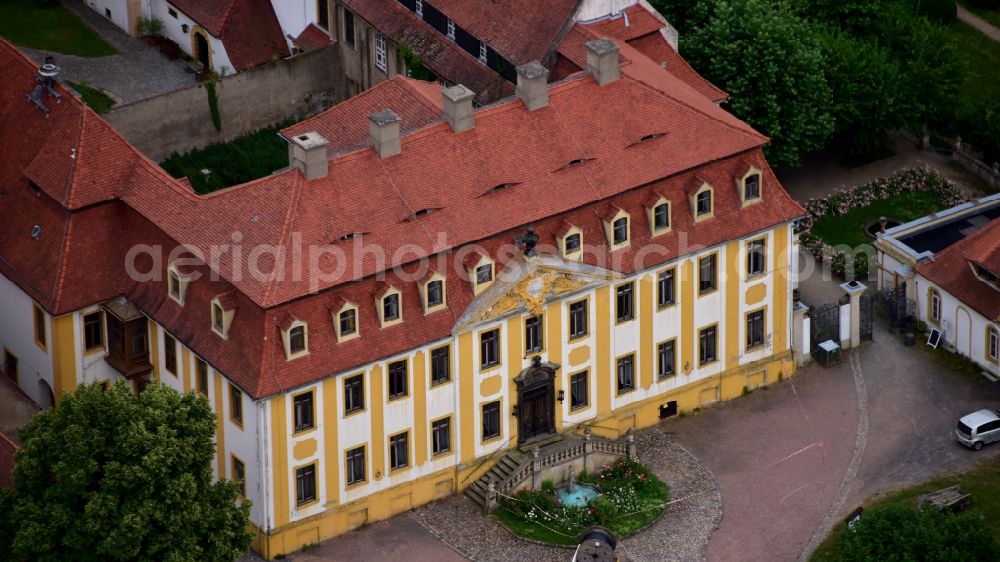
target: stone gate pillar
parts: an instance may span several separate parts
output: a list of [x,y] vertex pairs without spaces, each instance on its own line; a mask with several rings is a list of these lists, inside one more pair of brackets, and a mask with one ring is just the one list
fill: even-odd
[[850,321],[849,344],[850,348],[858,347],[861,341],[860,334],[861,327],[860,308],[860,298],[867,288],[863,283],[855,280],[840,285],[850,299]]

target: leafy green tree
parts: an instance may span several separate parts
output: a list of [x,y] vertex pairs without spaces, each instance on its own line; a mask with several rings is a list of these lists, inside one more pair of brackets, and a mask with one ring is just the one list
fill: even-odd
[[891,50],[901,68],[900,83],[906,95],[906,106],[903,113],[903,124],[912,131],[918,132],[937,119],[954,114],[961,82],[965,71],[962,56],[947,28],[912,14],[905,6],[900,5],[888,11],[879,26],[878,36],[884,38],[883,44]]
[[873,42],[863,41],[839,30],[826,30],[818,35],[822,46],[832,98],[831,112],[834,119],[836,133],[848,143],[850,152],[857,155],[876,153],[887,141],[887,130],[898,128],[904,124],[908,93],[904,90],[898,61],[889,50]]
[[815,22],[831,25],[836,28],[860,35],[872,33],[877,27],[885,10],[899,3],[900,0],[797,0],[796,4],[799,8],[802,15]]
[[212,480],[214,416],[206,399],[194,394],[182,395],[167,387],[152,384],[137,399],[123,382],[105,390],[97,385],[82,386],[73,394],[66,395],[56,408],[38,414],[19,433],[23,448],[18,452],[13,476],[15,488],[11,498],[3,500],[12,504],[12,558],[38,561],[159,560],[175,562],[232,560],[247,550],[252,536],[248,531],[249,501],[237,506],[237,482]]
[[681,37],[680,49],[694,67],[708,79],[730,94],[728,110],[771,138],[771,142],[765,149],[769,159],[775,164],[798,165],[805,154],[824,147],[833,130],[833,120],[829,112],[831,93],[824,74],[822,53],[818,42],[806,22],[793,12],[788,4],[780,0],[720,0],[705,25]]
[[887,506],[866,511],[853,529],[846,530],[838,539],[836,548],[844,562],[883,560],[911,561],[924,560],[940,562],[992,562],[1000,559],[1000,545],[986,521],[979,513],[971,512],[954,515],[933,508],[920,510],[905,506]]

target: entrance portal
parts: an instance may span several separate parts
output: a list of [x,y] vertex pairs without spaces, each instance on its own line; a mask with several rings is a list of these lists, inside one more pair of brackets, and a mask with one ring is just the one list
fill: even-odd
[[211,67],[210,63],[209,46],[207,41],[203,34],[197,32],[194,33],[195,45],[195,52],[196,58],[203,66],[205,70],[209,70]]
[[521,444],[538,436],[550,434],[555,432],[555,398],[554,385],[555,371],[561,366],[553,363],[542,363],[540,356],[534,356],[532,365],[521,372],[514,380],[517,385],[518,397],[518,443]]

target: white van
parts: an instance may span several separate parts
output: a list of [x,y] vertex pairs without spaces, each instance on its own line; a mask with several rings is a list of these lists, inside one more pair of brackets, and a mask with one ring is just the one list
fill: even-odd
[[964,445],[978,451],[985,444],[1000,440],[1000,411],[984,409],[971,413],[959,419],[955,433],[957,440]]

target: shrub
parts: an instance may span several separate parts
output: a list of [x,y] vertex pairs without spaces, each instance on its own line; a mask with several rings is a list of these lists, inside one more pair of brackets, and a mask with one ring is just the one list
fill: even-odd
[[957,19],[957,6],[954,0],[909,0],[915,12],[919,15],[925,16],[931,21],[943,24],[949,24],[953,22]]
[[139,27],[140,33],[144,36],[156,36],[162,33],[164,26],[163,22],[161,20],[154,18],[142,18],[139,23]]

